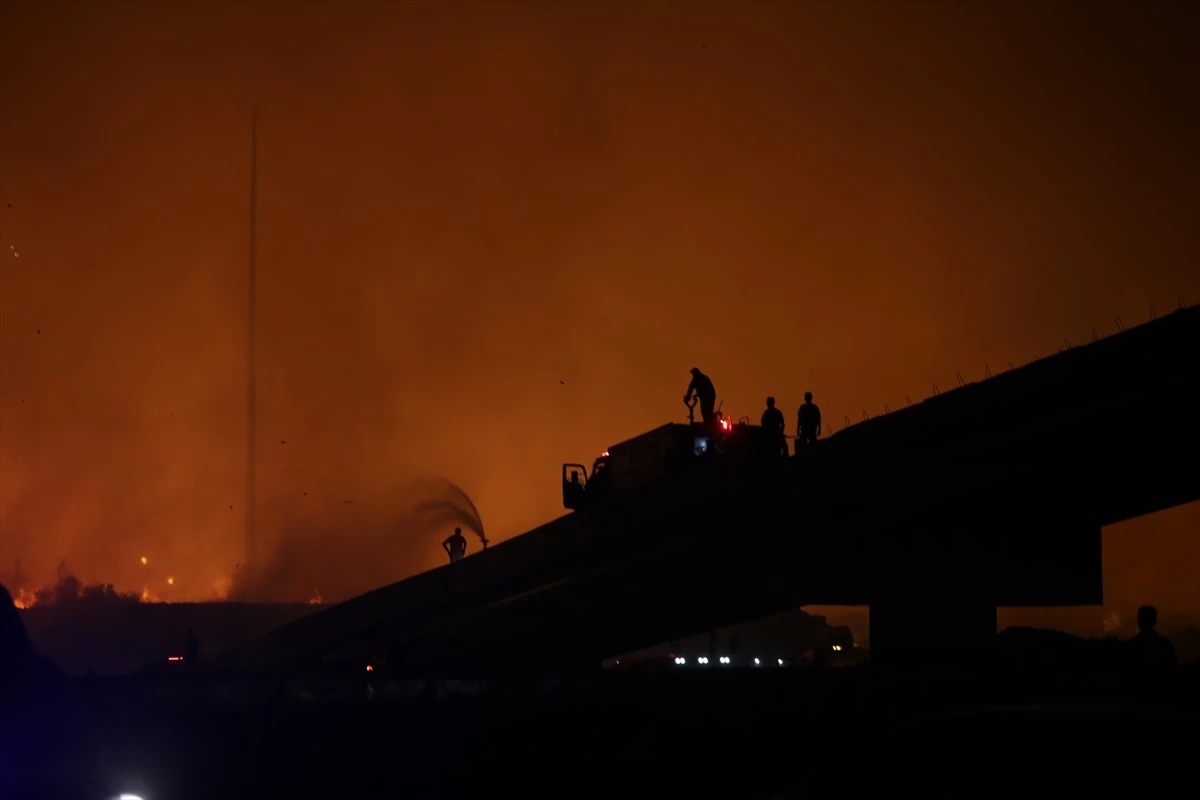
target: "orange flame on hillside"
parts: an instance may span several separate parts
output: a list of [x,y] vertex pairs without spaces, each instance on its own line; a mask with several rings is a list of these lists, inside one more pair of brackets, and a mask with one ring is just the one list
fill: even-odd
[[158,602],[158,598],[145,589],[140,596],[136,594],[117,592],[111,584],[85,585],[71,574],[61,576],[57,583],[31,588],[17,586],[12,594],[15,608],[24,610],[39,606],[67,605],[79,602],[88,603],[116,603]]

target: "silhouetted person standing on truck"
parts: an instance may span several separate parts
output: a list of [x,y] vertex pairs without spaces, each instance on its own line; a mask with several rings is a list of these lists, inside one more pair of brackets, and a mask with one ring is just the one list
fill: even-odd
[[694,366],[691,370],[692,379],[684,398],[684,403],[689,403],[693,394],[698,398],[701,409],[702,420],[707,425],[712,425],[715,417],[715,407],[716,395],[715,388],[711,379]]
[[802,446],[814,444],[820,436],[821,422],[821,415],[819,407],[812,402],[813,394],[807,391],[804,396],[805,402],[799,407],[798,416],[796,449],[798,453]]
[[466,538],[462,535],[461,528],[456,527],[453,534],[443,542],[443,547],[449,555],[451,563],[461,560],[465,555],[467,544]]
[[787,446],[785,436],[785,420],[781,410],[777,408],[774,397],[767,397],[766,401],[767,407],[761,418],[761,426],[767,438],[770,448],[778,455],[787,455]]

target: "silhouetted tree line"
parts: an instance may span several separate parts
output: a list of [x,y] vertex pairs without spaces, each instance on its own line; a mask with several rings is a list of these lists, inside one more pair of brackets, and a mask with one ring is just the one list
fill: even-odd
[[76,606],[81,604],[90,605],[135,604],[141,602],[140,595],[133,593],[123,593],[116,591],[112,584],[100,584],[84,585],[75,575],[61,573],[56,584],[38,589],[34,594],[37,605]]

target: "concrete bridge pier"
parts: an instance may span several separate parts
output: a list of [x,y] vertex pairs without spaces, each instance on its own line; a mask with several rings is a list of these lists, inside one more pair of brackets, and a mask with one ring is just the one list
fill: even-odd
[[871,663],[890,666],[980,663],[985,660],[997,634],[997,598],[993,573],[997,552],[1003,549],[1003,524],[996,520],[957,523],[972,516],[950,507],[944,516],[917,516],[887,533],[877,531],[869,537],[870,583],[868,589]]
[[[1033,509],[1012,509],[1009,514],[963,525],[924,521],[913,523],[887,537],[877,536],[872,543],[873,581],[868,590],[872,662],[883,664],[930,663],[987,664],[994,656],[998,606],[1058,606],[1102,604],[1103,600],[1102,537],[1100,525],[1066,503],[1055,509],[1049,496]],[[962,508],[955,516],[966,519],[980,516]]]

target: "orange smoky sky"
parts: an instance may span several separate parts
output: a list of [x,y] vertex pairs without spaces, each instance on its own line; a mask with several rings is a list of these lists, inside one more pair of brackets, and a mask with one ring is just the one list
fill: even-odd
[[[885,3],[104,3],[4,2],[0,19],[0,221],[2,228],[0,571],[50,581],[60,560],[83,579],[176,598],[209,596],[243,557],[249,106],[263,103],[259,129],[258,358],[260,536],[269,542],[295,524],[339,542],[410,507],[409,479],[442,475],[472,497],[494,542],[560,515],[559,464],[590,460],[607,445],[684,414],[680,401],[692,365],[712,374],[727,413],[756,416],[773,393],[792,422],[807,389],[836,426],[983,375],[1106,333],[1200,297],[1200,18],[1195,4]],[[1191,507],[1117,528],[1105,538],[1109,604],[1126,612],[1141,601],[1200,615],[1200,511]],[[442,560],[436,531],[381,570],[399,577]],[[1115,420],[1106,435],[1169,435],[1169,420]]]

